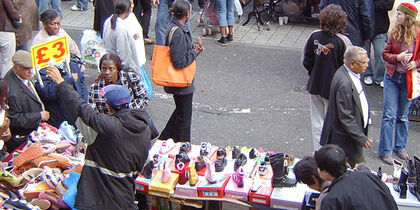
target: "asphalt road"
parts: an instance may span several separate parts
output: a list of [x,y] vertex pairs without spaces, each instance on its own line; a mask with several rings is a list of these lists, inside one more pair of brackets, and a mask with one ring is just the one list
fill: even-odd
[[[227,47],[217,46],[213,38],[203,38],[205,50],[197,59],[197,71],[195,80],[196,90],[194,94],[192,129],[192,143],[198,144],[203,141],[208,141],[215,145],[224,146],[236,146],[261,147],[270,151],[289,153],[299,158],[313,153],[310,124],[309,95],[306,90],[306,84],[308,77],[301,63],[301,49],[279,48],[232,43]],[[384,171],[388,173],[392,171],[392,166],[385,166],[378,158],[377,153],[382,112],[383,93],[381,88],[374,85],[366,88],[371,108],[373,122],[369,134],[374,141],[372,149],[366,150],[367,164],[371,169],[376,170],[378,166],[382,166]],[[154,86],[154,96],[147,109],[158,129],[162,130],[174,109],[174,104],[171,95],[166,94],[161,86]],[[420,122],[410,122],[407,150],[411,155],[420,156]],[[154,46],[146,46],[147,62],[146,69],[151,80],[150,60]],[[88,69],[86,73],[89,85],[98,75],[97,70]],[[80,41],[82,31],[69,30],[67,31],[75,40]]]

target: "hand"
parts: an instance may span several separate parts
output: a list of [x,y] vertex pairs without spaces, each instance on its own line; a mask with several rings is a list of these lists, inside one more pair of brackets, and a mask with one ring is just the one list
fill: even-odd
[[408,50],[404,51],[397,55],[397,61],[399,61],[404,65],[406,65],[410,60],[413,54],[412,53],[408,53]]
[[49,112],[47,111],[41,111],[42,122],[43,121],[45,122],[49,120],[50,116]]
[[199,54],[204,50],[204,48],[198,44],[195,44],[193,48],[196,53]]
[[6,131],[1,134],[1,139],[5,141],[3,142],[8,142],[11,138],[11,134],[10,129],[9,127]]
[[370,148],[371,148],[371,143],[374,141],[372,139],[368,139],[364,145],[363,144],[363,148],[367,148],[365,149]]
[[64,80],[61,75],[60,71],[54,66],[48,66],[46,71],[47,73],[47,75],[50,79],[51,77],[51,80],[57,84],[59,84],[64,81]]
[[159,4],[159,0],[152,0],[152,4],[155,6],[158,6]]
[[194,42],[194,44],[200,45],[202,48],[202,40],[199,36]]
[[416,64],[416,62],[415,61],[411,61],[407,64],[406,68],[409,70],[411,70],[417,67]]
[[78,79],[78,73],[72,73],[72,76],[75,81],[79,80]]

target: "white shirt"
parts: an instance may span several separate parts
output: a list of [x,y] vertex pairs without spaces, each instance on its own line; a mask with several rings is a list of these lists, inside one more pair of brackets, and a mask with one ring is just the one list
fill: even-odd
[[361,104],[363,117],[364,123],[364,127],[365,129],[369,121],[369,107],[367,99],[360,80],[361,76],[353,71],[345,65],[344,65],[352,81],[352,82],[355,86],[358,93]]
[[[128,17],[125,19],[123,21],[127,28],[128,32],[134,40],[136,53],[135,51],[134,55],[135,59],[137,59],[136,63],[140,64],[139,65],[139,66],[143,66],[146,62],[146,58],[144,42],[143,35],[143,30],[136,17],[134,13],[130,13]],[[137,40],[133,38],[135,34],[139,34],[139,38]]]

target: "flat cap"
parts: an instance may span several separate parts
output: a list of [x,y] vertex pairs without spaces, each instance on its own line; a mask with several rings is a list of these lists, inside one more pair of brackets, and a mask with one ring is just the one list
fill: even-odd
[[32,68],[31,54],[27,51],[22,50],[18,50],[17,53],[16,51],[12,57],[12,61],[15,65],[19,65],[28,68]]

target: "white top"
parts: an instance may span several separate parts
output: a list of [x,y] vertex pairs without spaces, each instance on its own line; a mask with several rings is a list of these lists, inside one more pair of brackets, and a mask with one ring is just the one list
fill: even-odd
[[[124,22],[129,33],[134,40],[136,53],[134,54],[137,60],[136,62],[140,65],[138,66],[143,66],[146,62],[146,57],[144,41],[143,36],[143,30],[136,17],[134,13],[130,13],[128,17],[124,20]],[[135,33],[136,34],[138,35],[138,40],[134,39],[134,38]]]
[[360,80],[361,77],[360,74],[355,73],[346,66],[345,67],[352,81],[355,86],[358,93],[362,108],[362,111],[364,123],[364,127],[365,129],[368,123],[369,111],[369,109],[368,102]]

